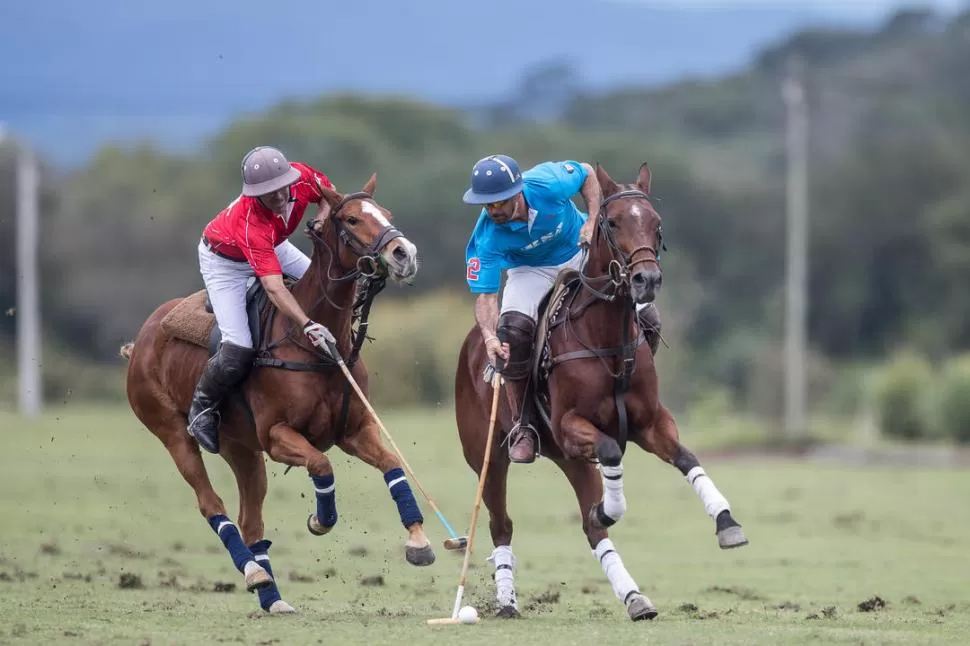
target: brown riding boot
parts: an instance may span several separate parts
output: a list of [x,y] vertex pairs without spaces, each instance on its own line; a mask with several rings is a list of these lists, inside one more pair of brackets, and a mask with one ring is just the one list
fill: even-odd
[[[533,426],[527,422],[522,425],[520,417],[515,419],[513,427],[509,433],[507,440],[510,460],[515,463],[529,464],[535,461],[537,452],[536,447],[537,432]],[[505,384],[506,394],[512,411],[517,411],[524,413],[523,406],[525,395],[525,387],[528,380],[510,380],[506,379]]]
[[534,462],[537,454],[536,447],[536,430],[530,425],[526,425],[516,424],[509,435],[509,457],[511,462],[525,464],[529,464]]

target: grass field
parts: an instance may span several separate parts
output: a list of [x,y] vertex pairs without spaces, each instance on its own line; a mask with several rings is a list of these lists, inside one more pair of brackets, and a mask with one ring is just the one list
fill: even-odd
[[[449,615],[462,559],[439,548],[446,534],[419,497],[439,560],[429,568],[410,567],[403,559],[404,532],[379,473],[335,451],[331,454],[336,470],[340,523],[330,536],[312,537],[303,525],[312,505],[312,489],[305,473],[271,463],[265,527],[282,596],[300,610],[298,616],[265,616],[211,530],[196,511],[194,497],[163,448],[124,408],[93,410],[67,406],[30,425],[11,415],[0,414],[3,442],[0,454],[0,594],[6,611],[0,616],[0,644],[491,644],[495,643],[628,644],[965,644],[970,638],[970,471],[821,466],[789,460],[737,459],[704,463],[731,503],[752,544],[740,550],[721,552],[700,502],[676,470],[633,448],[626,461],[627,516],[611,533],[630,572],[661,612],[654,622],[631,623],[586,545],[571,488],[549,462],[513,467],[510,485],[518,571],[516,577],[524,619],[510,621],[488,618],[493,593],[486,516],[481,517],[466,596],[487,618],[476,626],[427,627],[425,619]],[[463,533],[470,517],[476,481],[461,457],[450,411],[388,414],[383,419],[449,520]],[[218,457],[206,456],[216,487],[235,515],[236,493],[228,468]],[[856,607],[876,595],[888,605],[867,613]],[[119,587],[122,577],[142,587]]]

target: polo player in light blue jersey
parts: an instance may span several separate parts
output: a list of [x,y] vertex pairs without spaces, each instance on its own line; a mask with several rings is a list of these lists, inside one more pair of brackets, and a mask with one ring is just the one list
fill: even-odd
[[[479,160],[473,167],[470,187],[463,196],[464,203],[484,206],[466,248],[466,278],[470,291],[478,295],[475,306],[475,316],[483,337],[490,365],[504,376],[506,395],[515,420],[508,437],[510,461],[529,464],[535,460],[538,437],[536,430],[528,421],[526,391],[531,366],[539,303],[552,286],[559,272],[564,269],[582,270],[586,256],[582,248],[590,243],[596,220],[577,208],[571,198],[581,193],[588,213],[598,214],[602,200],[602,193],[592,165],[571,160],[541,163],[522,173],[517,162],[507,155],[492,155]],[[660,322],[656,307],[650,304],[639,311],[653,353],[659,338]],[[501,289],[502,270],[507,272],[505,288]]]

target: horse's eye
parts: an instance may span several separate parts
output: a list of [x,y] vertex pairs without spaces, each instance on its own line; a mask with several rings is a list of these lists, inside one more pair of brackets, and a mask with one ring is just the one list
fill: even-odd
[[353,216],[349,216],[346,220],[347,224],[348,224],[352,226],[356,225],[359,221],[358,217]]
[[615,229],[619,226],[618,225],[614,220],[608,220],[608,222],[609,226],[613,229]]

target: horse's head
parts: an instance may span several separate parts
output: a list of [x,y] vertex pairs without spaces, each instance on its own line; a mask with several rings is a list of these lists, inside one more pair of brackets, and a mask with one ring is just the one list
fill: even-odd
[[625,185],[617,184],[598,163],[595,169],[604,199],[598,217],[597,231],[593,239],[589,263],[592,269],[608,273],[616,285],[628,285],[633,299],[639,304],[652,302],[662,282],[662,273],[659,263],[659,252],[662,248],[661,219],[649,200],[650,184],[650,172],[646,164],[642,164],[635,184]]
[[326,241],[331,230],[334,247],[329,250],[336,255],[341,267],[355,267],[366,275],[383,275],[395,282],[411,282],[418,269],[417,248],[399,230],[391,225],[391,213],[372,198],[376,184],[375,173],[360,191],[344,195],[332,189],[320,186],[329,209],[321,209],[317,215],[307,223],[308,232],[315,241],[331,247]]

